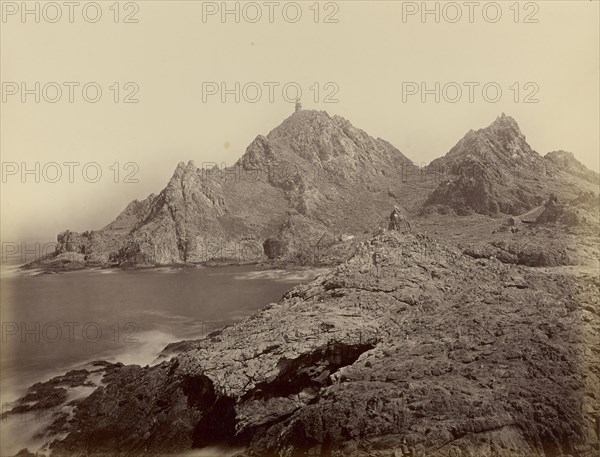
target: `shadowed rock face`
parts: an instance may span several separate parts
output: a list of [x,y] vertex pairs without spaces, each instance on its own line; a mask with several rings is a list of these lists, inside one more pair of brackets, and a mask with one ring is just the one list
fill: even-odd
[[549,194],[559,188],[561,183],[569,182],[570,178],[559,172],[566,172],[572,177],[577,177],[580,181],[573,181],[574,191],[587,189],[586,183],[593,183],[597,185],[600,181],[598,174],[591,171],[577,161],[568,153],[550,153],[544,158],[531,148],[516,122],[512,117],[502,114],[488,127],[475,131],[471,130],[444,156],[433,161],[426,169],[431,172],[441,173],[445,178],[429,197],[425,206],[441,205],[453,208],[460,216],[473,212],[483,214],[494,214],[501,213],[517,215],[542,204]]
[[598,451],[594,414],[599,410],[600,280],[582,273],[545,272],[486,259],[474,259],[425,236],[385,232],[359,245],[352,258],[308,284],[292,288],[279,303],[271,304],[245,320],[197,342],[187,342],[185,351],[154,367],[116,366],[108,369],[103,382],[88,398],[75,402],[72,417],[59,414],[50,429],[67,436],[50,444],[54,455],[154,455],[222,443],[244,447],[246,455],[305,456],[388,456],[399,448],[404,438],[422,455],[523,456],[595,455]]

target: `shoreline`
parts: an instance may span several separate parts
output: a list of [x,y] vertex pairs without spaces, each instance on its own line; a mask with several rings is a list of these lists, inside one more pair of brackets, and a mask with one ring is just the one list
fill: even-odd
[[303,271],[317,269],[325,269],[334,267],[338,264],[302,264],[294,262],[284,261],[276,261],[270,262],[266,261],[246,262],[241,262],[233,260],[212,260],[196,263],[177,263],[153,265],[147,264],[134,265],[104,264],[94,264],[69,267],[53,264],[39,264],[39,260],[9,267],[2,272],[8,271],[36,276],[44,274],[60,274],[85,271],[109,272],[118,271],[146,271],[200,269],[206,268],[217,269],[227,267],[254,267],[259,270],[264,271],[278,270],[289,271]]

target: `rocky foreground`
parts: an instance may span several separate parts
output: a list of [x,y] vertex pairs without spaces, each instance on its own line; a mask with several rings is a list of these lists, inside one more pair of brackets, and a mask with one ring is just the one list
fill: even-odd
[[[97,364],[105,372],[102,384],[88,398],[73,401],[68,412],[59,409],[44,434],[56,437],[49,446],[53,456],[165,455],[218,444],[243,448],[245,456],[400,456],[404,440],[415,456],[597,456],[599,452],[600,400],[600,277],[567,267],[543,270],[503,263],[495,259],[476,259],[426,236],[384,231],[361,245],[349,260],[308,284],[291,289],[279,303],[269,305],[244,321],[203,339],[170,348],[179,352],[165,362],[149,367]],[[55,392],[61,380],[33,386],[21,403],[21,408],[35,409],[38,395],[46,389]]]

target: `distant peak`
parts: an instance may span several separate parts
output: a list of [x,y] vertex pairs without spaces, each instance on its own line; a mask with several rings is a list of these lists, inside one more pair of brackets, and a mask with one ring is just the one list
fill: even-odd
[[474,131],[472,129],[466,134],[464,139],[501,138],[505,139],[512,138],[516,140],[524,141],[525,137],[520,128],[516,120],[512,117],[503,113],[488,126]]
[[600,179],[600,174],[590,169],[578,160],[572,152],[560,150],[549,152],[544,157],[560,170],[581,178],[598,186]]
[[192,160],[191,160],[187,162],[187,164],[183,161],[179,162],[176,168],[172,177],[172,179],[178,179],[187,174],[196,172],[197,168],[194,161]]
[[546,156],[550,158],[557,157],[555,158],[560,158],[575,159],[575,157],[574,153],[567,151],[562,150],[558,150],[556,151],[552,151],[547,153]]
[[191,168],[196,168],[195,163],[193,160],[189,160],[187,163],[187,165],[184,161],[180,161],[177,166],[176,169],[176,170],[180,169],[183,170]]
[[509,116],[504,113],[500,114],[496,119],[488,128],[511,128],[521,133],[520,129],[517,122],[513,117]]
[[288,119],[292,118],[299,119],[299,118],[306,119],[313,119],[322,117],[331,118],[326,111],[322,111],[310,109],[301,109],[295,112],[292,116],[288,117]]
[[285,136],[290,132],[305,131],[311,131],[320,130],[320,127],[326,125],[333,123],[333,119],[326,111],[308,110],[300,110],[287,117],[281,124],[273,129],[267,136],[269,139],[273,139],[274,137]]

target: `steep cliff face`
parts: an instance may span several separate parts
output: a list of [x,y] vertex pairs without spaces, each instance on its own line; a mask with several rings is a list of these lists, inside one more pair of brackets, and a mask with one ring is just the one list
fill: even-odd
[[[600,293],[598,278],[574,271],[548,272],[465,256],[459,250],[424,236],[385,232],[359,245],[354,257],[308,284],[291,289],[282,299],[245,320],[203,339],[185,344],[172,359],[151,367],[106,365],[103,383],[89,397],[72,402],[70,409],[56,408],[46,435],[59,437],[50,444],[54,456],[133,454],[147,456],[220,444],[239,447],[250,456],[387,456],[400,450],[404,438],[418,455],[444,456],[455,455],[594,456],[598,448],[594,413],[599,410]],[[58,379],[46,385],[35,385],[20,407],[35,409],[36,394],[70,381]]]
[[201,261],[205,256],[209,243],[223,240],[223,231],[217,219],[227,212],[221,189],[221,184],[216,180],[207,179],[205,171],[198,169],[191,160],[187,165],[180,163],[166,188],[154,199],[146,216],[130,233],[124,245],[115,258],[122,261],[133,259],[137,262],[161,264]]
[[488,162],[496,168],[503,168],[503,170],[519,167],[535,166],[537,162],[542,162],[542,158],[529,146],[515,119],[503,113],[488,127],[476,131],[470,130],[444,157],[434,160],[431,165],[441,164],[450,169],[459,166],[464,157],[470,156],[481,161]]

